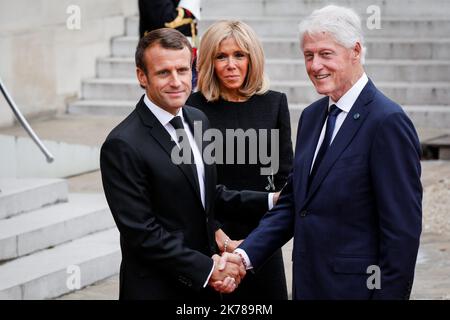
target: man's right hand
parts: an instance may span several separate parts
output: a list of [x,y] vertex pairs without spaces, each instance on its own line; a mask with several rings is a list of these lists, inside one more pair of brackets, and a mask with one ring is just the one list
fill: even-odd
[[209,285],[213,287],[217,291],[224,293],[230,293],[236,289],[239,284],[246,273],[245,269],[242,263],[241,257],[238,255],[230,253],[224,253],[221,257],[216,254],[212,258],[214,261],[214,269],[209,281]]

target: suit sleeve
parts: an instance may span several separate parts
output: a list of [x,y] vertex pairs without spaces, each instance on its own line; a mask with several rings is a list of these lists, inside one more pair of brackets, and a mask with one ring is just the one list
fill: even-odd
[[103,185],[108,203],[124,243],[132,250],[136,252],[142,260],[150,266],[159,268],[161,272],[180,281],[181,283],[186,284],[185,279],[190,279],[191,288],[201,290],[213,266],[213,262],[211,258],[199,252],[186,247],[183,243],[183,239],[175,233],[171,233],[161,225],[152,210],[152,204],[149,193],[151,192],[143,163],[138,152],[131,147],[128,143],[120,139],[108,139],[102,147],[100,161]]
[[247,253],[253,267],[257,269],[262,266],[267,259],[278,249],[293,237],[294,231],[294,211],[293,175],[291,172],[284,187],[281,192],[277,205],[263,216],[257,228],[253,230],[239,247]]
[[277,127],[279,130],[280,135],[279,146],[279,168],[278,172],[275,176],[275,184],[276,190],[281,190],[287,180],[287,178],[292,168],[293,156],[291,133],[291,128],[290,117],[286,95],[282,94],[281,96]]
[[408,299],[411,291],[421,229],[422,210],[421,206],[422,196],[420,157],[420,145],[414,128],[411,122],[404,113],[389,114],[379,128],[372,147],[370,162],[379,220],[380,236],[380,258],[379,265],[381,273],[381,289],[375,290],[373,299]]
[[[245,251],[255,269],[261,267],[264,263],[275,251],[281,247],[294,236],[295,216],[295,210],[294,177],[295,171],[293,166],[284,186],[281,191],[279,199],[275,207],[263,216],[257,228],[253,230],[239,247]],[[303,113],[302,113],[298,122],[297,137],[297,145],[300,141],[299,133],[302,125]]]
[[259,220],[268,210],[268,193],[248,190],[237,191],[228,189],[223,185],[216,185],[215,211],[215,215],[226,216],[236,220],[242,219],[243,215],[247,218]]

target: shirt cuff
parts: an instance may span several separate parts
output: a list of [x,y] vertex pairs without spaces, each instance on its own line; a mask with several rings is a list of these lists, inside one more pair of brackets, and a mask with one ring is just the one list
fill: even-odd
[[244,250],[240,248],[238,248],[234,250],[234,253],[238,254],[244,261],[245,263],[246,270],[253,269],[253,267],[250,260],[248,256]]
[[275,193],[269,193],[268,196],[268,210],[271,210],[274,206],[273,200],[274,196]]
[[213,265],[211,270],[203,286],[203,288],[207,288],[205,287],[207,286],[211,276],[212,276],[212,274],[214,270],[215,264],[214,259],[213,261]]

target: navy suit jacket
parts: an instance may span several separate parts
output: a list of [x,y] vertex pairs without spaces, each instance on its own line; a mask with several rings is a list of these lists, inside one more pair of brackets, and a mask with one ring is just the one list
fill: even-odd
[[[413,125],[400,106],[382,94],[369,80],[347,116],[322,162],[308,190],[307,183],[313,157],[328,108],[328,96],[304,109],[299,121],[293,170],[276,206],[264,216],[259,225],[247,238],[240,247],[245,250],[256,270],[278,248],[294,236],[293,257],[293,299],[408,299],[412,285],[421,229],[421,207],[422,195],[420,157],[420,145]],[[372,284],[376,274],[366,269],[373,264],[380,268],[381,289],[369,289],[367,282]]]

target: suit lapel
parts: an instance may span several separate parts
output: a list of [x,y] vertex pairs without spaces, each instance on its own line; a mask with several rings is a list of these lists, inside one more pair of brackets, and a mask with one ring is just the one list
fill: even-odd
[[[315,151],[326,116],[328,104],[328,99],[324,99],[324,101],[319,107],[319,112],[318,116],[313,118],[314,120],[307,119],[306,118],[304,122],[305,128],[304,133],[312,132],[311,137],[306,143],[304,156],[300,161],[299,166],[302,172],[299,190],[300,200],[299,204],[305,199],[307,195],[308,183],[308,179]],[[302,137],[297,137],[298,143],[305,143]],[[308,124],[310,124],[314,127],[308,128]],[[321,119],[321,121],[315,120],[316,119]]]
[[311,183],[305,203],[307,203],[318,188],[325,177],[327,176],[335,162],[350,143],[357,132],[367,117],[370,111],[367,106],[372,100],[375,90],[373,83],[369,80],[365,87],[355,102],[351,109],[322,161],[314,178]]
[[[145,104],[142,98],[136,107],[137,111],[141,118],[144,124],[150,128],[150,133],[166,153],[171,161],[171,153],[173,148],[177,148],[176,144],[171,138],[169,134],[159,121],[148,108]],[[201,202],[199,187],[193,171],[190,164],[183,164],[176,165],[183,173],[191,185],[198,197]]]

